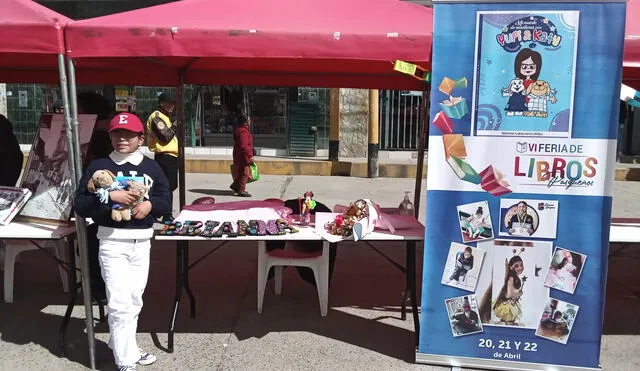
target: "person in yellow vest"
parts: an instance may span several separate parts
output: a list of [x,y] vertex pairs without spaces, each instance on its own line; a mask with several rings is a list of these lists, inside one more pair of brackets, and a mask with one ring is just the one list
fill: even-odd
[[[170,205],[173,205],[173,192],[178,188],[178,174],[179,162],[178,155],[177,122],[172,122],[171,117],[174,111],[175,105],[175,97],[169,93],[165,92],[159,95],[159,105],[157,109],[151,113],[146,123],[146,127],[148,142],[148,147],[150,151],[154,152],[154,159],[160,166],[169,182],[171,199]],[[173,217],[170,206],[168,213],[163,216],[163,221],[172,221]]]

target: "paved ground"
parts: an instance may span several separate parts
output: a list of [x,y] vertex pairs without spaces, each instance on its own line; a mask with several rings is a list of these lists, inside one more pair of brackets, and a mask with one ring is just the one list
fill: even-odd
[[[315,289],[298,278],[295,269],[285,269],[283,296],[277,297],[269,284],[262,316],[256,313],[256,250],[254,244],[238,243],[222,248],[200,264],[192,272],[192,286],[197,298],[197,319],[188,318],[188,301],[183,300],[177,326],[176,351],[171,354],[165,352],[169,317],[174,290],[175,252],[170,243],[155,242],[152,252],[151,274],[141,318],[138,339],[140,345],[155,352],[160,360],[148,370],[196,369],[201,370],[410,370],[447,370],[443,368],[414,364],[413,324],[410,316],[406,321],[400,320],[399,307],[404,276],[369,247],[348,245],[340,247],[330,293],[330,309],[328,317],[321,319]],[[67,298],[62,292],[58,272],[44,253],[32,251],[24,253],[16,267],[15,300],[14,304],[0,304],[0,370],[82,369],[88,364],[82,306],[76,306],[69,332],[69,345],[66,358],[59,355],[57,333]],[[640,257],[640,246],[633,246],[610,259],[602,353],[602,363],[605,370],[631,370],[640,368],[640,322],[637,316],[640,309],[640,292],[634,284],[639,279],[637,264]],[[270,197],[293,198],[310,189],[316,193],[318,200],[344,204],[365,194],[385,206],[395,206],[401,201],[405,191],[414,190],[412,179],[374,179],[302,176],[290,177],[265,176],[247,189],[258,199]],[[229,176],[210,174],[187,174],[188,201],[210,194],[219,201],[231,200]],[[615,182],[614,217],[640,217],[639,186],[634,182]],[[108,332],[104,323],[97,326],[97,359],[99,369],[113,370],[112,356],[106,346]],[[398,262],[405,262],[401,245],[390,244],[380,248]],[[192,251],[192,261],[208,251],[212,245],[198,244]]]

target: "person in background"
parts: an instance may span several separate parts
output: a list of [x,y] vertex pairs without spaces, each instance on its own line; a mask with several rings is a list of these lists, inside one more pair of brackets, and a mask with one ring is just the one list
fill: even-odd
[[[169,210],[169,184],[160,166],[153,160],[145,156],[138,150],[144,141],[144,126],[137,116],[127,113],[119,113],[110,122],[109,131],[114,151],[106,158],[95,160],[88,167],[79,183],[75,199],[75,209],[80,216],[93,219],[98,228],[100,266],[107,290],[107,309],[110,335],[109,346],[113,351],[116,365],[120,371],[136,370],[136,365],[148,365],[156,362],[156,357],[138,348],[136,337],[138,319],[143,303],[142,296],[147,284],[149,270],[151,241],[154,221]],[[88,183],[96,170],[107,170],[120,176],[143,176],[148,190],[142,201],[138,202],[139,196],[136,192],[124,190],[112,190],[105,201],[88,190]],[[111,210],[114,203],[132,208],[132,218],[128,221],[114,221],[111,217]]]
[[63,101],[61,100],[57,100],[53,103],[52,108],[53,113],[58,114],[63,114],[64,112],[64,108]]
[[251,170],[250,165],[253,161],[253,137],[250,131],[250,120],[242,111],[240,102],[236,99],[231,98],[227,103],[226,107],[229,112],[231,122],[234,128],[233,131],[234,144],[233,149],[233,182],[230,186],[237,196],[244,197],[252,197],[246,190],[246,186],[251,176]]
[[[178,188],[178,178],[179,158],[177,132],[177,123],[172,121],[171,117],[175,108],[175,98],[170,94],[165,92],[159,95],[159,105],[157,109],[151,113],[146,122],[146,129],[148,136],[148,146],[149,150],[155,153],[154,157],[155,161],[159,164],[169,182],[171,201],[170,205],[173,205],[173,192]],[[166,214],[162,217],[163,221],[173,221],[172,208],[170,208]]]
[[0,185],[12,187],[16,186],[20,176],[22,169],[24,157],[18,141],[13,131],[13,127],[10,121],[5,116],[0,114],[0,159],[2,159],[2,166],[0,166]]
[[96,121],[83,163],[83,168],[96,159],[102,158],[106,158],[113,150],[110,137],[108,131],[109,121],[114,115],[108,100],[101,95],[94,92],[84,92],[77,95],[78,109],[78,114],[93,114],[97,115]]

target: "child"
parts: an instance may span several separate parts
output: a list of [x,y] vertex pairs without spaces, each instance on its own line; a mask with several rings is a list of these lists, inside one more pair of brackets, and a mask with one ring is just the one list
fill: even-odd
[[465,276],[469,270],[473,269],[474,258],[472,254],[472,248],[467,246],[464,250],[464,252],[457,252],[456,257],[455,266],[453,274],[450,276],[449,281],[450,282],[454,280],[458,283],[460,278]]
[[516,212],[512,215],[507,224],[507,232],[511,235],[515,235],[524,237],[528,237],[534,233],[534,221],[532,216],[528,214],[528,204],[524,201],[519,201],[516,207]]
[[[153,235],[152,227],[155,219],[160,217],[170,209],[169,184],[160,166],[154,161],[142,155],[137,149],[144,141],[144,128],[139,118],[131,113],[120,113],[111,120],[108,130],[114,150],[108,158],[98,159],[90,164],[79,184],[75,200],[75,210],[80,216],[91,218],[98,225],[99,257],[102,274],[106,285],[108,318],[110,337],[109,346],[113,351],[116,364],[120,371],[135,370],[137,364],[146,366],[156,361],[156,356],[139,349],[136,342],[137,320],[142,307],[142,295],[146,286],[148,276],[150,255],[150,240]],[[134,191],[116,190],[109,192],[106,203],[102,203],[97,195],[88,191],[87,184],[95,170],[109,170],[117,176],[143,177],[149,190],[143,201],[136,204],[138,197]],[[133,207],[131,221],[114,222],[111,218],[111,205],[115,203]]]
[[473,215],[468,218],[466,223],[467,231],[469,238],[474,239],[478,238],[478,236],[484,232],[484,225],[487,219],[483,215],[483,207],[478,207],[474,217]]
[[523,294],[523,281],[520,277],[524,271],[524,266],[522,258],[518,255],[514,255],[508,262],[508,270],[506,275],[504,284],[493,306],[494,314],[500,319],[502,323],[510,325],[517,325],[517,320],[522,316],[522,310],[519,301]]

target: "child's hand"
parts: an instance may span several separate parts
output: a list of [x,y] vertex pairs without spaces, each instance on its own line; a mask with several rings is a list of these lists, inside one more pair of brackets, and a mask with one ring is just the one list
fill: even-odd
[[132,206],[138,199],[138,194],[132,191],[116,190],[118,191],[112,191],[108,194],[113,203],[117,203],[126,206]]
[[150,201],[145,201],[138,203],[132,210],[132,214],[133,218],[138,219],[143,219],[150,213],[152,209],[152,205]]

